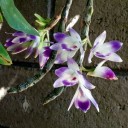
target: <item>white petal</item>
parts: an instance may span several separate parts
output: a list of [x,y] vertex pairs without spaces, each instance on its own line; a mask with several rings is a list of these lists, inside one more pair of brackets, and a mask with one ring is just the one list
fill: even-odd
[[101,45],[96,48],[95,52],[98,52],[104,55],[105,57],[105,55],[118,51],[122,46],[124,44],[118,41],[111,41],[106,43],[105,43]]
[[82,45],[81,44],[80,51],[80,55],[81,53],[80,58],[80,64],[82,65],[84,59],[85,53],[85,52]]
[[112,53],[111,55],[104,58],[104,59],[109,60],[115,62],[122,62],[123,61],[120,57],[120,56],[115,53]]
[[78,41],[79,42],[81,42],[81,38],[79,34],[72,28],[69,29],[69,30],[71,37]]
[[85,79],[87,78],[83,78],[85,77],[80,73],[78,73],[78,75],[79,83],[84,85],[87,89],[94,89],[96,87],[90,83],[90,82]]
[[52,45],[51,44],[50,49],[55,50],[59,50],[60,48],[61,43],[60,45],[60,43],[56,43]]
[[102,66],[107,60],[104,60],[102,61],[98,64],[96,68],[98,68]]
[[62,80],[64,79],[60,78],[58,79],[54,82],[53,87],[56,88],[64,86],[64,83],[63,85]]
[[78,65],[72,58],[68,58],[67,64],[69,69],[71,69],[75,71],[79,71],[80,70]]
[[5,96],[7,94],[7,90],[9,89],[2,87],[0,90],[0,100],[2,100]]
[[67,61],[68,56],[68,52],[64,51],[58,51],[57,54],[55,62],[55,64],[61,64]]
[[67,26],[66,29],[66,31],[69,31],[70,27],[71,28],[76,24],[80,17],[80,15],[76,15]]
[[104,42],[106,38],[106,31],[105,31],[99,35],[94,42],[94,45],[92,46],[96,47],[104,43]]
[[93,72],[90,72],[86,75],[95,76],[93,77],[98,77],[110,80],[117,80],[118,79],[113,71],[109,68],[105,66],[100,67],[96,68]]
[[68,112],[69,111],[73,104],[79,92],[79,88],[78,87],[74,95],[68,108]]
[[92,59],[94,55],[92,50],[90,50],[90,53],[88,59],[88,63],[91,63],[92,61]]

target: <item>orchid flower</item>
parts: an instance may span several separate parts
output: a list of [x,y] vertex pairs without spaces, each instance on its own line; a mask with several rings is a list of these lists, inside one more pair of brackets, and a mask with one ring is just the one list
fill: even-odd
[[87,75],[91,76],[98,77],[110,80],[117,80],[118,79],[113,71],[109,68],[105,66],[101,66],[108,60],[104,60],[98,64],[94,71],[90,72],[87,73]]
[[103,32],[103,33],[98,36],[94,42],[94,44],[91,50],[90,49],[90,54],[88,58],[88,62],[90,63],[92,62],[91,60],[94,55],[97,57],[102,59],[111,61],[116,62],[122,62],[122,59],[114,52],[116,52],[122,47],[123,43],[120,43],[122,42],[116,40],[105,43],[104,42],[106,38],[106,31]]
[[69,59],[67,58],[72,58],[80,48],[81,55],[84,54],[83,48],[82,46],[82,42],[80,36],[74,29],[70,28],[69,29],[70,35],[66,35],[65,33],[55,33],[54,36],[55,39],[58,43],[53,44],[50,48],[53,50],[56,50],[57,52],[56,60],[55,62],[56,64],[60,64],[65,62]]
[[[98,111],[98,106],[96,102],[92,96],[89,90],[87,89],[93,89],[96,87],[86,80],[86,79],[80,72],[79,66],[77,64],[73,59],[68,59],[68,62],[67,60],[68,67],[62,67],[56,70],[55,69],[55,74],[59,77],[54,83],[53,85],[55,88],[63,86],[68,86],[66,87],[77,85],[75,84],[79,84],[79,85],[78,89],[79,88],[76,92],[76,93],[73,99],[69,108],[69,110],[72,105],[74,101],[76,108],[78,108],[78,107],[85,112],[86,111],[85,108],[89,109],[90,107],[90,101],[94,104]],[[87,104],[89,104],[88,106],[87,108]],[[78,101],[79,103],[76,102]]]
[[76,92],[69,106],[68,111],[69,111],[73,104],[74,104],[76,108],[81,110],[85,113],[89,110],[91,106],[91,101],[93,103],[99,113],[99,108],[97,103],[93,97],[90,90],[86,89],[83,85],[79,85],[77,90],[76,91]]
[[15,37],[14,39],[10,39],[6,40],[5,46],[7,47],[7,50],[12,52],[12,54],[16,54],[20,53],[24,51],[26,51],[25,59],[26,58],[27,58],[32,54],[34,50],[36,50],[35,55],[35,59],[39,54],[39,60],[40,68],[44,68],[43,67],[49,58],[51,51],[52,50],[48,47],[49,45],[50,44],[46,41],[41,42],[41,40],[39,36],[29,35],[25,33],[18,31],[14,33],[11,35]]

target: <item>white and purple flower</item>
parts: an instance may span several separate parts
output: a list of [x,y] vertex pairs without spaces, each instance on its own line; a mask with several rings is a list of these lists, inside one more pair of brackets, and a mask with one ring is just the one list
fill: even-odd
[[97,57],[102,59],[111,61],[116,62],[122,62],[122,59],[114,52],[116,52],[122,47],[123,43],[120,43],[122,42],[116,40],[104,43],[104,42],[106,38],[106,31],[103,32],[103,33],[98,36],[94,42],[94,44],[91,50],[90,49],[90,54],[88,58],[88,62],[90,63],[92,62],[91,60],[94,55]]
[[81,54],[83,54],[84,53],[82,45],[82,42],[80,36],[74,29],[71,28],[69,29],[70,35],[68,35],[64,33],[56,33],[55,32],[54,37],[57,42],[58,43],[53,44],[50,48],[53,50],[56,50],[57,51],[57,55],[55,63],[58,64],[60,64],[66,62],[68,58],[72,58],[80,48]]
[[27,58],[35,51],[36,51],[35,54],[35,59],[39,54],[39,60],[40,68],[44,68],[43,67],[49,58],[51,51],[52,50],[48,47],[49,43],[46,41],[41,42],[41,40],[39,36],[31,35],[29,35],[25,33],[18,31],[14,33],[11,35],[15,37],[16,38],[6,40],[5,46],[7,47],[7,50],[12,52],[12,54],[16,54],[20,53],[24,51],[26,51],[25,59],[26,58]]
[[87,75],[91,76],[98,77],[110,80],[117,80],[118,79],[115,74],[111,69],[106,66],[101,66],[108,60],[104,60],[98,64],[94,71],[90,72],[87,73]]
[[98,106],[96,102],[92,96],[90,91],[88,90],[90,89],[94,89],[95,87],[95,86],[91,84],[91,83],[87,81],[85,77],[81,74],[79,67],[76,62],[72,59],[68,59],[67,63],[68,65],[68,67],[62,67],[56,70],[55,69],[55,74],[59,77],[54,83],[53,85],[55,88],[63,86],[68,86],[66,87],[77,85],[75,84],[79,84],[78,88],[72,101],[69,108],[70,109],[73,103],[75,104],[76,108],[79,108],[85,112],[90,108],[90,101],[92,102],[97,109],[99,112],[99,110]]
[[73,97],[68,109],[68,111],[69,111],[73,104],[74,104],[76,108],[81,110],[85,113],[89,110],[91,106],[91,101],[93,103],[98,112],[99,112],[99,108],[97,103],[93,97],[90,90],[86,89],[82,84],[78,86],[78,89],[77,89],[75,94],[74,97]]

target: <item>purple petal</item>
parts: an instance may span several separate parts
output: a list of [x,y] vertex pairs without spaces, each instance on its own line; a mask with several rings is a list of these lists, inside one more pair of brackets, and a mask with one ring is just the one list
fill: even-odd
[[43,54],[45,57],[50,57],[51,51],[51,49],[48,49],[44,51]]
[[8,39],[7,41],[6,39],[6,42],[4,46],[9,47],[13,45],[15,43],[12,43],[12,39]]
[[115,40],[116,41],[111,41],[107,44],[111,46],[109,47],[111,47],[113,52],[114,52],[118,51],[122,46],[124,44],[119,41]]
[[26,36],[26,34],[20,31],[18,31],[12,34],[14,36]]
[[90,100],[86,97],[80,87],[78,90],[78,93],[75,99],[74,104],[77,109],[81,109],[83,112],[87,112],[87,110],[89,110],[91,106],[91,104]]
[[29,38],[32,40],[36,40],[37,38],[37,36],[31,35],[29,35]]
[[90,90],[86,89],[81,83],[80,85],[81,89],[83,92],[85,97],[87,97],[94,105],[98,112],[99,112],[99,107],[97,103],[93,97]]
[[64,49],[68,51],[73,51],[69,48],[68,48],[66,44],[61,44],[62,49]]
[[62,67],[60,68],[55,70],[55,74],[59,77],[60,77],[69,69],[66,67]]
[[57,42],[61,42],[63,39],[67,37],[67,35],[63,33],[58,33],[60,32],[54,34],[54,38]]
[[26,42],[27,38],[28,37],[17,37],[12,40],[13,43],[17,43]]
[[74,86],[74,85],[78,83],[74,80],[75,81],[71,80],[73,81],[64,80],[61,82],[65,85],[63,86]]
[[105,73],[103,75],[104,78],[111,80],[117,80],[117,78],[115,74],[113,74],[115,73],[111,71],[113,70],[107,69],[106,69]]
[[27,39],[23,37],[24,38],[19,38],[19,41],[22,42],[26,42]]
[[79,107],[82,111],[87,112],[87,110],[89,110],[91,106],[91,104],[89,100],[84,102],[78,101],[77,102],[79,103],[77,103]]

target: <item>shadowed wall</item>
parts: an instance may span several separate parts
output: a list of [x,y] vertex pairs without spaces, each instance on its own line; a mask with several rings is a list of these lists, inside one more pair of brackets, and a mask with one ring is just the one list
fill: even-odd
[[[118,75],[119,81],[112,81],[104,80],[99,78],[95,78],[89,77],[90,82],[96,86],[96,89],[92,91],[93,96],[97,101],[99,105],[100,109],[100,113],[97,112],[93,105],[89,111],[85,114],[74,107],[72,107],[68,113],[67,109],[76,89],[76,87],[69,88],[58,98],[54,101],[44,106],[42,105],[43,99],[52,89],[52,85],[56,78],[53,71],[51,72],[35,86],[21,93],[17,94],[11,94],[6,96],[0,103],[0,125],[7,126],[10,128],[128,128],[128,90],[128,78],[127,74],[128,70],[128,53],[128,44],[127,46],[128,38],[128,0],[94,0],[94,13],[90,29],[90,38],[92,43],[96,37],[105,30],[107,31],[107,41],[112,40],[119,40],[124,43],[123,48],[118,53],[122,58],[124,60],[123,63],[117,63],[107,62],[108,66],[114,69],[117,69],[119,76]],[[0,69],[0,87],[14,86],[26,80],[30,76],[34,74],[39,70],[35,69],[16,67],[3,67],[3,65]],[[46,0],[14,0],[18,8],[29,22],[34,25],[34,14],[35,12],[45,17],[46,15]],[[77,14],[82,14],[85,4],[85,0],[74,0],[72,7],[70,11],[70,17],[71,17]],[[6,32],[12,32],[12,28],[11,30],[5,22],[0,35],[1,40],[3,43],[8,36],[3,33]],[[39,61],[32,58],[25,60],[22,53],[18,55],[12,56],[12,60],[21,61],[37,62]],[[23,104],[25,95],[30,106],[26,112],[23,108]],[[56,10],[59,10],[64,4],[66,0],[57,0],[57,5]],[[79,31],[80,26],[80,22],[74,27]],[[93,63],[90,65],[96,65],[98,61],[94,59]],[[88,65],[85,58],[84,65]]]

